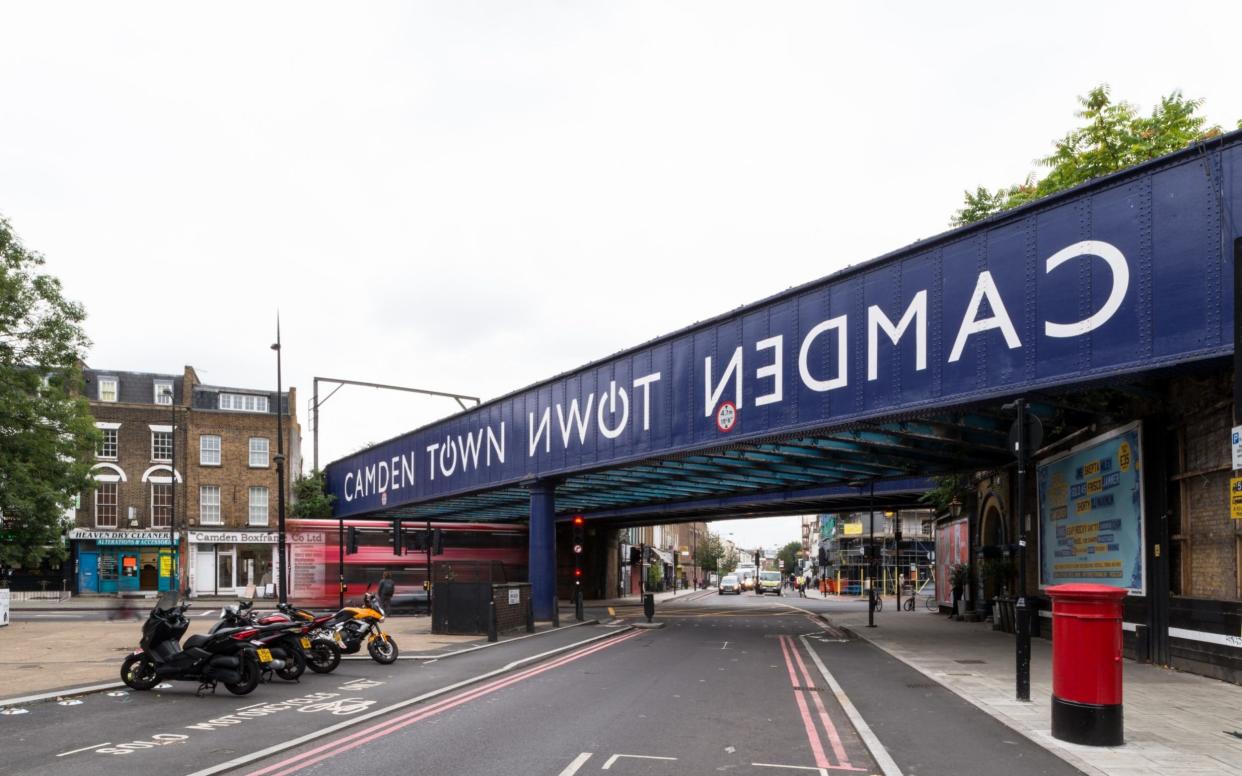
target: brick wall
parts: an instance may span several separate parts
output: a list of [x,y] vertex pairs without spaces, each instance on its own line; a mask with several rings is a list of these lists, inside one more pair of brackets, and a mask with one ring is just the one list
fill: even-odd
[[[151,425],[167,426],[172,424],[172,412],[168,406],[91,402],[91,410],[97,423],[121,424],[117,431],[118,453],[115,459],[97,459],[96,474],[113,475],[119,468],[123,474],[123,480],[117,483],[117,529],[151,529],[151,484],[143,482],[143,475],[154,466],[168,466],[152,460]],[[76,526],[86,528],[96,528],[93,492],[82,493],[81,504],[75,515]],[[178,472],[184,473],[184,430],[182,426],[183,410],[177,408],[179,432],[176,436],[174,453]],[[177,517],[184,514],[185,491],[179,482],[175,491]],[[137,525],[131,527],[128,521],[129,507],[134,507]],[[151,475],[168,477],[166,469]]]
[[1222,377],[1210,378],[1186,378],[1174,382],[1171,387],[1171,406],[1178,416],[1182,445],[1182,460],[1179,467],[1181,490],[1180,504],[1169,505],[1181,510],[1182,524],[1185,595],[1223,600],[1239,600],[1238,536],[1242,534],[1242,522],[1230,519],[1229,488],[1232,473],[1230,438],[1232,411],[1228,381]]

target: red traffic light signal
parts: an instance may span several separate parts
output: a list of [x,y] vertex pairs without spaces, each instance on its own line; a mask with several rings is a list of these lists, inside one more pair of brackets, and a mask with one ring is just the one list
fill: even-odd
[[577,577],[581,577],[582,575],[582,570],[579,568],[575,568],[574,572],[574,576]]
[[580,526],[584,525],[584,519],[582,515],[577,515],[572,518],[572,522],[574,526]]

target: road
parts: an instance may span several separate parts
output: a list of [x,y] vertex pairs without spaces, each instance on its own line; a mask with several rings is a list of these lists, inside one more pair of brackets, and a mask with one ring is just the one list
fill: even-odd
[[[192,686],[114,697],[88,696],[76,707],[42,703],[25,715],[0,718],[0,773],[124,774],[155,771],[203,776],[219,771],[266,776],[289,774],[371,773],[542,774],[564,776],[606,771],[635,776],[706,773],[767,774],[891,774],[1004,773],[1008,776],[1076,774],[1076,770],[865,642],[846,639],[812,615],[835,605],[818,599],[727,597],[695,594],[661,607],[662,631],[583,626],[432,663],[401,662],[388,668],[366,661],[347,662],[330,677],[310,676],[298,685],[266,684],[249,697],[194,697]],[[568,649],[420,702],[417,697],[556,648]],[[43,735],[54,724],[56,737]]]

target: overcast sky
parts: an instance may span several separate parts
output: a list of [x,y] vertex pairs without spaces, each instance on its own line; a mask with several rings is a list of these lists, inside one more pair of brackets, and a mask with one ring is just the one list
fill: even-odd
[[[509,2],[227,3],[5,2],[0,7],[0,211],[88,311],[91,367],[174,372],[191,363],[207,383],[275,388],[271,350],[277,307],[283,323],[286,384],[297,386],[307,465],[311,456],[307,403],[314,374],[495,396],[944,230],[966,187],[1016,183],[1074,122],[1075,98],[1101,82],[1145,110],[1174,88],[1204,99],[1208,119],[1231,129],[1242,116],[1242,98],[1233,51],[1242,14],[1236,4],[948,3]],[[348,387],[323,407],[322,462],[449,414],[457,405],[445,401]],[[740,544],[770,544],[797,538],[796,519],[732,527]]]

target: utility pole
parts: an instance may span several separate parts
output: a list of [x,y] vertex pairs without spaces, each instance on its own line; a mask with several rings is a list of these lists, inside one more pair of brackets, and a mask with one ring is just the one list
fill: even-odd
[[874,479],[870,483],[869,514],[869,523],[868,572],[869,576],[868,583],[868,628],[875,628],[874,615],[876,606],[875,595],[875,575],[877,559],[875,549],[874,524],[875,509],[874,504]]
[[280,326],[278,315],[276,343],[271,346],[277,357],[277,454],[275,458],[277,475],[278,507],[278,545],[279,565],[278,590],[279,602],[283,604],[287,603],[288,591],[288,558],[286,540],[285,479],[286,465],[284,450],[284,433],[283,429],[284,399],[282,383]]
[[1042,441],[1042,426],[1037,416],[1031,416],[1029,422],[1024,398],[1002,406],[1006,410],[1014,410],[1017,416],[1009,432],[1009,443],[1017,461],[1015,508],[1018,525],[1018,569],[1019,573],[1018,598],[1015,609],[1017,623],[1016,658],[1016,696],[1019,701],[1030,701],[1030,645],[1029,608],[1027,602],[1026,545],[1026,519],[1024,507],[1025,483],[1027,458],[1030,448],[1039,446]]

